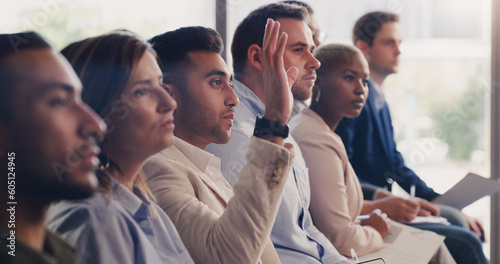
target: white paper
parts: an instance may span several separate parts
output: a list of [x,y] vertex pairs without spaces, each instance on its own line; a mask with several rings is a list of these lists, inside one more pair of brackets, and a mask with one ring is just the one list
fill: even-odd
[[412,225],[429,224],[433,224],[448,225],[449,223],[447,219],[442,217],[434,216],[416,216],[413,220],[406,222],[405,223],[405,224]]
[[419,229],[399,223],[391,221],[391,227],[388,235],[384,236],[384,246],[381,250],[368,254],[359,257],[360,262],[376,258],[383,258],[387,264],[427,264],[436,252],[442,242],[444,241],[445,237],[429,231]]
[[487,195],[490,195],[500,191],[500,182],[490,179],[485,178],[473,173],[468,173],[461,181],[456,184],[449,190],[432,201],[439,204],[443,204],[451,206],[456,208],[460,210],[483,197]]

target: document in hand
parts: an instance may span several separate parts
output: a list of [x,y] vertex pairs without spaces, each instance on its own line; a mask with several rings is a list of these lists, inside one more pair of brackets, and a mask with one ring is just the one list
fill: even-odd
[[359,257],[361,262],[367,260],[377,258],[383,258],[387,264],[427,264],[436,252],[442,242],[444,241],[445,237],[429,231],[421,230],[416,228],[392,221],[391,220],[389,234],[384,237],[384,246],[381,250],[365,255]]
[[483,197],[487,195],[490,195],[500,191],[500,182],[490,179],[485,178],[473,173],[468,173],[461,181],[456,184],[449,190],[432,201],[435,203],[448,205],[456,208],[460,210]]

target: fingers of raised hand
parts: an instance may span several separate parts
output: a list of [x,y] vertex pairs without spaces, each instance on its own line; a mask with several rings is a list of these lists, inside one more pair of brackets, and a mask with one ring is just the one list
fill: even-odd
[[277,46],[273,47],[277,50],[276,51],[274,54],[274,56],[278,59],[280,59],[277,61],[282,61],[282,59],[287,41],[288,37],[287,33],[286,32],[282,32],[282,33],[279,37],[278,41]]
[[269,46],[269,44],[273,30],[274,26],[275,23],[273,19],[269,18],[267,21],[265,29],[264,37],[262,46],[264,50],[264,48],[268,48]]
[[282,37],[278,37],[279,35],[279,30],[280,26],[279,22],[275,21],[271,19],[268,19],[266,26],[262,48],[264,53],[267,57],[268,58],[270,58],[275,54],[278,41],[281,41]]

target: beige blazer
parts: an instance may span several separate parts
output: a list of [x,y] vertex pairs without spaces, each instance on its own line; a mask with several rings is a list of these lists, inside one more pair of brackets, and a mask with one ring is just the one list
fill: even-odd
[[299,145],[309,171],[309,177],[311,189],[311,200],[310,211],[315,225],[332,243],[340,253],[346,256],[350,256],[350,249],[354,248],[358,256],[375,251],[383,247],[383,241],[380,233],[370,226],[362,226],[356,223],[355,219],[360,214],[363,204],[363,196],[361,187],[358,179],[348,159],[347,153],[340,137],[332,131],[320,116],[310,109],[306,108],[290,120],[291,134]]
[[281,200],[281,196],[294,156],[293,149],[288,149],[258,138],[252,137],[247,155],[247,162],[240,174],[239,180],[234,186],[234,194],[231,199],[214,180],[210,178],[193,163],[177,146],[179,139],[175,139],[177,143],[150,158],[143,167],[147,182],[160,206],[172,220],[189,252],[196,263],[225,263],[229,264],[242,263],[279,263],[278,256],[269,238],[271,231]]

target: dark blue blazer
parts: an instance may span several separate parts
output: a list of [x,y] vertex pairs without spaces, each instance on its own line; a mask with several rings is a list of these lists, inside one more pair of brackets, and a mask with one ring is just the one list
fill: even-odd
[[387,187],[390,191],[392,182],[395,181],[405,190],[409,193],[412,184],[416,184],[416,196],[430,201],[439,195],[433,189],[429,187],[409,168],[405,164],[402,156],[396,147],[393,130],[390,112],[387,104],[382,94],[377,91],[371,82],[369,84],[369,96],[366,104],[359,117],[354,119],[348,118],[343,118],[335,131],[342,139],[345,146],[351,163],[360,181],[364,185],[369,184],[381,187]]

